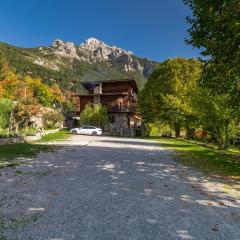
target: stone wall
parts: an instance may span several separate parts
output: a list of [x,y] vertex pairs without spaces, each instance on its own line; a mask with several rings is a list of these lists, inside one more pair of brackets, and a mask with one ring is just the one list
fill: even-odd
[[[104,129],[104,133],[107,134],[116,136],[129,137],[140,137],[144,136],[144,129],[143,125],[136,124],[135,120],[134,119],[131,114],[125,113],[112,113],[108,115],[111,116],[115,117],[115,119],[114,123],[108,123],[108,127],[107,125]],[[134,123],[131,122],[134,121]]]
[[[139,136],[143,136],[143,132],[140,126],[137,128],[134,127],[133,124],[131,125],[131,122],[129,118],[130,117],[128,113],[112,113],[108,115],[110,116],[114,116],[115,118],[115,122],[113,123],[109,123],[104,130],[105,133],[111,135],[126,137],[132,137]],[[129,127],[129,122],[131,126]]]
[[27,142],[32,142],[36,141],[41,140],[42,136],[57,132],[61,129],[54,129],[52,130],[45,130],[39,133],[38,133],[34,136],[27,136],[23,137],[26,143]]
[[135,137],[136,135],[136,129],[132,128],[124,128],[120,129],[120,136],[123,137]]
[[112,135],[119,136],[120,136],[123,131],[123,129],[128,128],[128,121],[127,114],[125,113],[120,113],[122,114],[117,113],[113,113],[108,115],[111,116],[115,118],[115,119],[114,123],[109,122],[108,125],[109,126],[106,126],[104,130],[108,133]]
[[22,143],[24,143],[25,142],[23,138],[21,137],[17,137],[19,138],[8,138],[0,139],[0,145],[7,144]]

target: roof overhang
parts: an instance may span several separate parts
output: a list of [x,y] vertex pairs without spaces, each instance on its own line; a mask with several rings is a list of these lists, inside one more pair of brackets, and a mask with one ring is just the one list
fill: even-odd
[[81,82],[81,85],[88,90],[93,88],[96,85],[102,83],[115,83],[117,84],[123,82],[128,82],[132,87],[134,91],[134,92],[138,93],[138,87],[135,79],[113,79],[111,80],[101,80],[85,82]]

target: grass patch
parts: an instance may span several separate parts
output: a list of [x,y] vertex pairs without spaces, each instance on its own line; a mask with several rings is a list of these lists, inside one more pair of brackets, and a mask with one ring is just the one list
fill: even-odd
[[42,139],[38,142],[44,142],[59,141],[64,140],[70,137],[71,135],[69,131],[67,130],[61,130],[59,131],[54,133],[48,134],[42,137]]
[[37,144],[30,144],[26,143],[20,144],[21,143],[17,144],[10,144],[0,145],[0,168],[3,167],[10,167],[15,166],[21,164],[21,158],[30,158],[35,157],[41,152],[52,151],[54,147],[50,146]]
[[240,179],[240,153],[236,151],[234,153],[232,150],[228,151],[224,151],[213,149],[209,149],[208,147],[200,145],[199,144],[177,139],[157,138],[154,137],[150,139],[156,139],[165,149],[174,150],[177,155],[176,160],[179,160],[185,164],[193,167],[205,172],[234,179]]

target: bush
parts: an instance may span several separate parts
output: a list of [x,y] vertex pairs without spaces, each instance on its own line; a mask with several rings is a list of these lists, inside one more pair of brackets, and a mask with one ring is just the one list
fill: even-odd
[[82,113],[80,115],[80,123],[82,124],[93,125],[99,127],[103,127],[107,124],[108,120],[107,110],[105,106],[103,106],[100,104],[87,104],[84,109]]
[[69,112],[73,112],[75,110],[75,106],[73,102],[71,100],[67,100],[62,104],[63,110],[64,113]]
[[8,131],[9,130],[4,129],[0,129],[0,139],[14,137],[14,134],[13,133]]
[[11,100],[5,98],[1,98],[3,99],[0,99],[0,128],[4,129],[9,127],[10,119],[13,108],[13,105]]
[[152,123],[146,124],[146,130],[149,136],[156,136],[160,135],[165,136],[170,136],[172,135],[171,131],[172,132],[170,127],[166,124],[158,122],[154,123]]
[[45,113],[43,116],[43,124],[45,129],[55,129],[61,127],[64,120],[64,118],[62,114],[60,112],[56,111],[50,111],[52,112]]
[[37,132],[37,129],[33,128],[26,128],[21,130],[21,134],[25,136],[36,136]]

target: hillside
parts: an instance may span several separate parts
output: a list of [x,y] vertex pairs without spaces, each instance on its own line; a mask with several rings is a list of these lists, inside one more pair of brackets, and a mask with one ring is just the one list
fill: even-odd
[[109,79],[132,78],[136,79],[139,86],[141,88],[149,75],[150,75],[157,63],[147,59],[136,57],[132,52],[113,46],[112,47],[94,38],[90,38],[84,43],[78,46],[70,42],[65,42],[61,40],[55,40],[52,45],[46,47],[24,48],[17,47],[4,43],[0,43],[0,51],[8,63],[20,74],[30,74],[34,77],[41,77],[45,83],[49,84],[55,82],[59,84],[61,88],[67,90],[80,91],[78,82],[83,81],[91,81],[103,79]]

